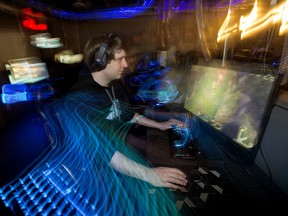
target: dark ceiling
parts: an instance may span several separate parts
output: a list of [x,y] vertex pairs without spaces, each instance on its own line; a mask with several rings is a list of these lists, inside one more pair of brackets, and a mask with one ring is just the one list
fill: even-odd
[[[54,10],[63,10],[71,12],[72,11],[98,10],[103,10],[113,8],[118,8],[130,6],[132,7],[136,6],[143,5],[148,2],[154,2],[154,4],[161,2],[161,4],[165,5],[176,6],[182,4],[196,4],[196,2],[201,2],[201,4],[208,4],[211,6],[217,7],[226,4],[230,2],[230,0],[1,0],[1,2],[5,2],[10,5],[19,6],[30,6],[30,7]],[[238,3],[244,4],[254,2],[254,0],[232,0],[233,4],[240,4]]]
[[[148,9],[153,9],[155,5],[156,0],[7,0],[0,0],[0,12],[4,12],[12,14],[21,13],[22,8],[31,8],[35,12],[41,12],[47,15],[53,16],[58,18],[69,19],[100,19],[123,18],[130,17],[141,14]],[[177,4],[177,2],[182,0],[175,0]],[[163,0],[157,0],[158,2]]]
[[[227,10],[230,0],[0,0],[0,10],[3,11],[15,14],[15,10],[19,11],[24,8],[31,8],[38,12],[43,12],[44,14],[66,19],[102,19],[100,18],[108,19],[112,17],[117,18],[124,18],[135,15],[143,14],[143,12],[154,12],[160,8],[164,10],[176,10],[180,8],[183,10],[195,9],[195,6],[200,4],[211,9],[214,8]],[[253,7],[254,1],[256,0],[233,0],[233,5],[232,6],[243,9]],[[115,10],[116,10],[116,14],[110,14]]]
[[50,10],[63,10],[71,12],[76,11],[76,12],[83,11],[99,10],[103,10],[111,8],[118,8],[128,6],[135,6],[141,4],[147,0],[1,0],[1,2],[4,2],[10,5],[27,7],[26,6],[37,8],[39,8],[45,10],[49,9]]
[[134,0],[85,0],[38,0],[33,2],[37,2],[41,4],[45,4],[52,8],[63,10],[71,11],[86,10],[96,10],[120,7],[132,5],[138,4],[136,3],[140,1]]

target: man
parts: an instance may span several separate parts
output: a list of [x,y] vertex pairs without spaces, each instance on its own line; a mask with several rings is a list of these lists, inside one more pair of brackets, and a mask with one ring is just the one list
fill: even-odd
[[74,188],[79,195],[76,200],[70,199],[76,204],[84,205],[82,212],[88,215],[170,215],[181,215],[175,205],[174,195],[168,188],[177,189],[187,184],[186,176],[180,169],[167,167],[154,167],[149,162],[126,143],[125,138],[131,126],[135,123],[143,126],[157,128],[161,130],[165,130],[180,122],[174,119],[163,122],[158,122],[147,118],[134,111],[122,86],[120,80],[127,66],[126,55],[121,39],[115,35],[101,34],[90,38],[85,46],[83,54],[83,61],[86,69],[89,73],[85,75],[80,75],[77,83],[68,94],[48,104],[44,110],[49,123],[54,143],[53,152],[42,162],[49,165],[50,169],[60,169],[64,174],[63,166],[69,175],[65,178],[61,176],[69,188]]
[[[116,121],[125,124],[130,123],[135,123],[147,127],[157,128],[161,130],[166,130],[171,128],[173,124],[181,123],[180,121],[173,119],[163,122],[158,122],[145,117],[134,111],[130,104],[126,93],[119,81],[124,74],[124,70],[128,67],[126,60],[126,55],[121,38],[113,34],[102,34],[91,37],[86,44],[83,55],[84,57],[83,61],[86,68],[90,73],[79,81],[73,91],[88,91],[97,96],[98,107],[101,107],[103,118],[110,122]],[[124,173],[130,176],[141,179],[150,183],[155,186],[172,188],[176,189],[186,185],[187,181],[184,173],[178,169],[165,167],[149,168],[136,163],[128,158],[123,154],[116,150],[111,159],[110,164],[113,168],[120,172]],[[121,134],[121,130],[117,128],[115,131],[109,133]]]

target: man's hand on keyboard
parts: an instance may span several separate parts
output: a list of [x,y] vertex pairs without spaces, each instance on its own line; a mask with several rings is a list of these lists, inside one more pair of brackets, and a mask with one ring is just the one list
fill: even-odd
[[178,120],[174,119],[169,119],[168,121],[162,122],[161,121],[160,125],[159,129],[161,130],[165,130],[170,129],[174,126],[172,125],[184,125],[184,123]]

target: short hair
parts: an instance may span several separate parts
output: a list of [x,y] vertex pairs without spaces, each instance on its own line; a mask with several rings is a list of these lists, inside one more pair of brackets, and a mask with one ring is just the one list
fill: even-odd
[[106,50],[106,59],[108,63],[113,59],[114,59],[114,55],[118,49],[119,50],[124,49],[124,46],[122,40],[119,35],[113,34],[103,33],[101,34],[95,35],[90,38],[87,42],[84,48],[83,55],[83,61],[84,65],[89,72],[93,72],[101,70],[97,64],[95,60],[95,56],[99,51],[102,44],[106,44],[107,45]]

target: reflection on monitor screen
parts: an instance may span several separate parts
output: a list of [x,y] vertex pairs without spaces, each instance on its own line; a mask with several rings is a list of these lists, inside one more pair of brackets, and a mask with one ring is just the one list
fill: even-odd
[[269,74],[267,75],[251,73],[247,73],[247,71],[235,70],[219,67],[211,67],[196,65],[192,65],[184,104],[184,108],[188,110],[213,127],[239,144],[246,149],[250,149],[257,145],[261,128],[261,123],[264,117],[265,113],[270,97],[275,85],[276,77]]

